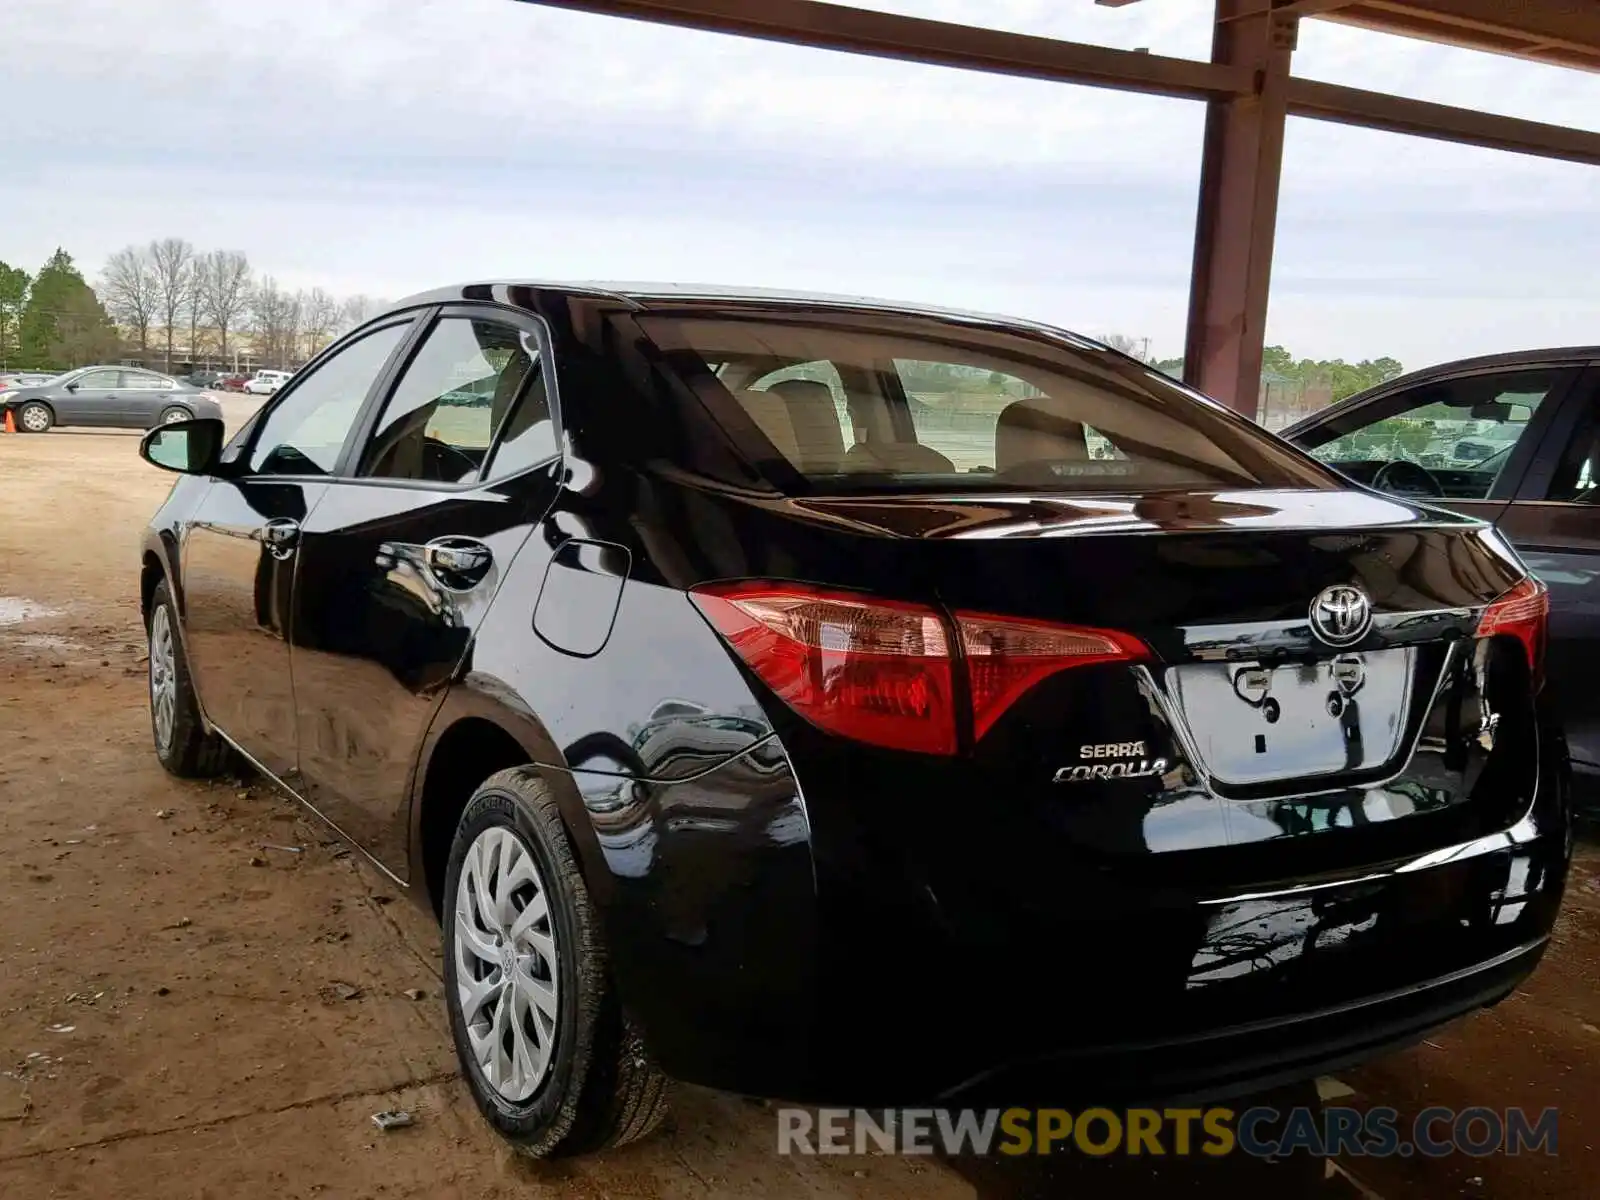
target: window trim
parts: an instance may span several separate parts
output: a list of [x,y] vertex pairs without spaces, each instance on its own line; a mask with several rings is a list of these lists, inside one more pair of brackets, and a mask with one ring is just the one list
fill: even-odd
[[[1343,402],[1315,415],[1304,430],[1293,431],[1292,443],[1313,458],[1317,449],[1355,430],[1350,428],[1311,444],[1305,437],[1325,433],[1330,426],[1375,408],[1382,409],[1423,388],[1431,388],[1470,379],[1548,371],[1556,375],[1549,390],[1537,406],[1524,432],[1485,497],[1448,497],[1430,502],[1448,507],[1456,503],[1504,504],[1519,496],[1529,480],[1538,452],[1544,445],[1552,425],[1566,409],[1575,384],[1584,370],[1586,359],[1555,359],[1517,363],[1500,363],[1421,376],[1402,376],[1352,404]],[[1374,420],[1398,416],[1402,408]]]
[[[410,337],[398,350],[381,378],[382,386],[375,398],[371,393],[357,421],[356,435],[346,446],[334,477],[341,483],[440,492],[461,493],[493,486],[545,468],[563,458],[564,428],[561,421],[557,377],[554,367],[553,340],[543,317],[524,310],[490,303],[450,302],[431,306]],[[495,475],[492,467],[500,449],[503,430],[495,430],[476,478],[467,481],[446,482],[357,475],[360,458],[404,372],[409,368],[434,328],[444,319],[490,319],[534,337],[538,349],[556,447],[553,453],[507,474]]]
[[[406,353],[415,341],[420,314],[426,314],[434,306],[425,305],[395,313],[388,313],[353,330],[324,349],[273,394],[247,422],[247,427],[253,427],[247,439],[241,444],[231,460],[241,477],[291,482],[326,482],[340,477],[350,454],[353,435],[360,429],[375,392],[387,384],[397,358]],[[410,326],[377,374],[361,404],[332,470],[325,474],[282,474],[257,472],[249,468],[262,431],[280,406],[284,403],[331,358],[363,338],[388,328],[403,325]]]

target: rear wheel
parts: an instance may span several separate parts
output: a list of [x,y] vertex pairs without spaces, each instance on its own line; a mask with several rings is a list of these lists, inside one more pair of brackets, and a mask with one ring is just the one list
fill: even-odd
[[183,778],[210,778],[222,774],[231,762],[231,749],[219,736],[206,730],[177,629],[177,616],[167,583],[158,584],[151,600],[148,631],[149,693],[153,740],[158,758],[170,773]]
[[30,401],[19,407],[17,414],[17,425],[20,432],[39,433],[47,432],[54,425],[54,415],[49,406],[39,401]]
[[622,1012],[607,967],[599,917],[586,888],[553,796],[532,769],[515,768],[495,774],[477,790],[461,817],[450,853],[444,897],[445,992],[452,1032],[464,1076],[480,1111],[494,1128],[526,1154],[544,1159],[577,1154],[635,1141],[655,1130],[667,1112],[667,1083]]
[[189,411],[179,406],[172,406],[162,411],[160,418],[160,424],[173,424],[177,422],[190,419],[191,415]]

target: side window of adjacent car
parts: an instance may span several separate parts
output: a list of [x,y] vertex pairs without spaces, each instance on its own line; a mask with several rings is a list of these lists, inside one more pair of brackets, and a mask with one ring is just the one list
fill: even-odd
[[1552,476],[1545,496],[1547,500],[1590,505],[1600,505],[1600,395],[1587,405],[1572,433]]
[[332,472],[371,387],[407,333],[410,323],[403,322],[368,332],[304,374],[264,418],[250,456],[250,470],[255,473],[290,475],[326,475]]
[[1324,463],[1370,484],[1390,464],[1407,463],[1420,468],[1437,484],[1438,494],[1445,499],[1486,500],[1541,405],[1567,374],[1564,367],[1467,376],[1428,384],[1368,404],[1327,429],[1337,435],[1309,449],[1311,454]]
[[554,455],[555,441],[537,341],[514,326],[495,319],[446,315],[438,320],[404,370],[362,454],[358,476],[453,484],[470,482],[483,476],[492,448],[498,445],[489,474],[500,476]]

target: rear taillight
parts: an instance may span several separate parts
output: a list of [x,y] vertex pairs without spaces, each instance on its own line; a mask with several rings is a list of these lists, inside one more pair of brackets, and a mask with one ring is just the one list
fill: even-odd
[[1523,645],[1532,677],[1537,681],[1542,681],[1549,606],[1548,587],[1531,576],[1524,579],[1489,605],[1482,615],[1477,630],[1477,637],[1486,638],[1501,635],[1514,637]]
[[957,746],[950,645],[944,622],[934,609],[785,586],[724,585],[695,590],[692,597],[700,610],[752,670],[787,704],[819,728],[861,741],[931,754],[952,754]]
[[818,590],[800,585],[736,583],[706,586],[690,593],[694,603],[746,664],[776,695],[814,725],[849,738],[896,749],[948,755],[958,750],[958,718],[954,676],[965,664],[975,738],[981,738],[1013,703],[1037,683],[1065,668],[1148,657],[1144,644],[1126,634],[974,613],[955,612],[955,638],[943,616],[931,607]]
[[1149,651],[1140,640],[1121,632],[1065,626],[982,614],[956,613],[956,620],[972,696],[974,737],[981,739],[998,718],[1022,695],[1045,678],[1072,667],[1147,659]]

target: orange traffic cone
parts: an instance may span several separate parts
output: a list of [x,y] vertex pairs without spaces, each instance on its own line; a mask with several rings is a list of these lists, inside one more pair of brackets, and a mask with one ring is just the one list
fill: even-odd
[[4,422],[4,431],[9,434],[16,433],[15,419],[11,409],[7,408],[5,413]]

